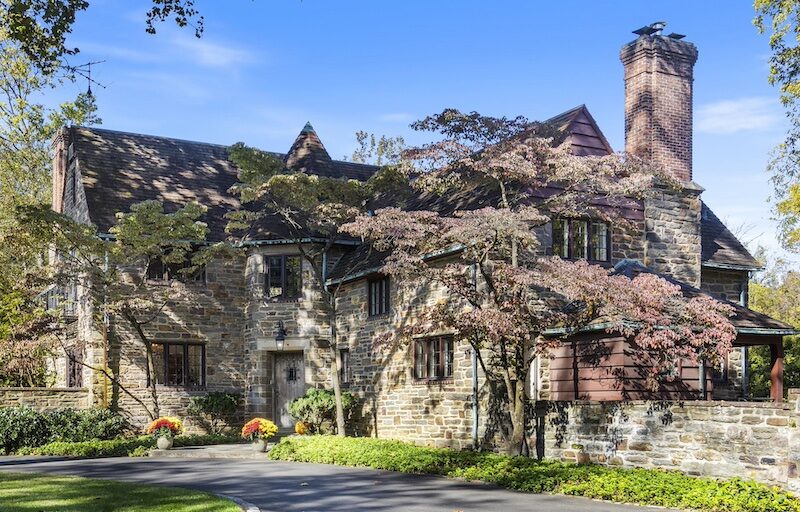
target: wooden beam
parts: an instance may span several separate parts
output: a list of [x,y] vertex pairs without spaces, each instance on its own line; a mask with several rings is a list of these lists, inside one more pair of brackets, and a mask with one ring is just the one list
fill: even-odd
[[778,342],[770,345],[771,363],[771,369],[770,376],[771,380],[770,391],[770,396],[773,402],[781,402],[783,399],[783,382],[784,360],[784,352],[782,338],[779,338]]

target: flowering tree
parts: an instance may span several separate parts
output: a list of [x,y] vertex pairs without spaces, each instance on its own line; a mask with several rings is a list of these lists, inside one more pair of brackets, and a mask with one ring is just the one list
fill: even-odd
[[[627,201],[645,195],[658,174],[640,162],[623,156],[575,157],[560,139],[561,135],[551,127],[521,119],[496,118],[447,110],[411,125],[416,129],[438,133],[438,141],[405,151],[404,169],[420,193],[417,210],[386,208],[359,217],[343,229],[370,242],[376,250],[390,251],[382,271],[407,281],[422,280],[444,286],[450,292],[433,307],[421,313],[416,322],[386,336],[404,339],[420,334],[448,331],[473,346],[494,396],[505,404],[507,423],[499,429],[509,453],[523,453],[528,420],[526,382],[534,356],[544,354],[560,340],[546,335],[548,330],[560,326],[561,340],[594,322],[602,321],[610,330],[632,338],[653,362],[646,383],[655,390],[664,371],[676,359],[717,361],[728,352],[736,333],[728,320],[730,308],[707,297],[685,300],[677,286],[646,272],[631,278],[588,263],[543,256],[537,232],[543,232],[554,217],[598,218],[613,224],[617,230],[633,229],[620,213]],[[450,253],[450,258],[431,257]]]

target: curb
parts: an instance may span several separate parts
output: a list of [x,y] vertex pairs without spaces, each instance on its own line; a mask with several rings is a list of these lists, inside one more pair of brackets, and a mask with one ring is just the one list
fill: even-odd
[[257,506],[247,501],[240,498],[224,494],[214,493],[216,496],[230,500],[237,504],[243,512],[269,512],[267,511],[263,511]]

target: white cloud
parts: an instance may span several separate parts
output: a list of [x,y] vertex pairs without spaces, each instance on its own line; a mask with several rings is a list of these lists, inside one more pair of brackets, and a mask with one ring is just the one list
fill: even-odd
[[253,61],[254,57],[249,51],[224,44],[212,42],[204,38],[200,39],[188,36],[176,37],[171,41],[183,54],[202,66],[219,68],[232,67],[249,63]]
[[777,99],[765,97],[752,97],[733,100],[725,100],[700,106],[697,110],[697,118],[696,127],[698,132],[714,134],[730,134],[743,132],[766,131],[776,127],[780,122],[782,117]]

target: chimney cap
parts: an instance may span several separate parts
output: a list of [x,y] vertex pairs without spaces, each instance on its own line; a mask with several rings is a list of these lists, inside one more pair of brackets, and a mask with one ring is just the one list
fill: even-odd
[[666,27],[667,23],[663,21],[658,21],[646,26],[644,26],[632,32],[640,36],[644,36],[661,35],[662,31]]

